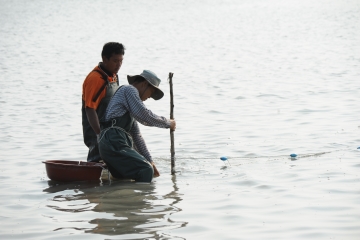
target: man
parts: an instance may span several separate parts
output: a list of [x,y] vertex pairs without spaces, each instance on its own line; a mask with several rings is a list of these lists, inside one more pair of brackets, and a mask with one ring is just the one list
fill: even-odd
[[108,104],[111,98],[119,86],[119,82],[117,74],[122,64],[125,52],[125,48],[122,43],[110,42],[104,45],[101,55],[103,61],[98,64],[88,75],[84,81],[82,92],[82,119],[84,143],[89,149],[87,161],[93,162],[97,162],[101,160],[98,147],[97,136],[100,132],[100,122],[104,116]]
[[143,102],[151,97],[155,100],[161,99],[164,94],[159,88],[160,80],[154,73],[148,70],[144,70],[140,75],[128,76],[128,81],[130,85],[122,86],[116,91],[107,108],[105,115],[106,122],[101,124],[101,130],[99,141],[99,150],[112,175],[116,178],[122,178],[133,179],[138,182],[151,182],[153,177],[160,175],[154,163],[139,129],[138,122],[147,126],[153,126],[161,128],[169,128],[174,131],[176,127],[176,120],[171,120],[156,115],[146,108]]

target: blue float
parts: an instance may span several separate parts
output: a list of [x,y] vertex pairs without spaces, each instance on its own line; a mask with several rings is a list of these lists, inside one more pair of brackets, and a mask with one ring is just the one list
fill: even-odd
[[294,158],[297,157],[297,154],[293,153],[289,155],[291,156],[290,157]]
[[225,161],[228,159],[226,156],[222,156],[221,158],[220,156],[220,160]]
[[360,149],[360,147],[356,148],[359,149]]

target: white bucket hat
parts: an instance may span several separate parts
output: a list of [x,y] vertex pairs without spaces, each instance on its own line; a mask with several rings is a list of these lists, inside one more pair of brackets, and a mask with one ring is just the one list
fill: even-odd
[[143,72],[139,75],[131,75],[133,76],[127,75],[127,77],[129,84],[132,84],[138,77],[142,77],[143,78],[156,89],[154,93],[153,93],[151,97],[155,100],[157,100],[161,99],[164,95],[163,91],[159,88],[160,83],[161,81],[157,76],[156,74],[149,70],[143,70]]

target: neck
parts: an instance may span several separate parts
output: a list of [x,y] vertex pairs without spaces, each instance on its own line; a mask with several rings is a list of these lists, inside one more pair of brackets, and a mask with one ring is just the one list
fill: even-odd
[[99,65],[99,66],[107,75],[112,77],[113,75],[114,74],[107,70],[107,69],[103,62],[102,61]]

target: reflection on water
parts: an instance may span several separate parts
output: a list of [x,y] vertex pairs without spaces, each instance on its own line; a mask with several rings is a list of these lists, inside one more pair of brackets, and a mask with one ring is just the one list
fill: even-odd
[[[171,220],[171,214],[182,211],[176,206],[182,199],[176,183],[176,176],[172,176],[172,186],[169,192],[163,194],[159,194],[156,188],[156,184],[137,184],[133,182],[125,181],[116,181],[100,183],[96,182],[60,183],[48,181],[48,188],[44,189],[44,192],[57,194],[48,202],[47,207],[52,209],[70,214],[76,213],[76,220],[72,219],[73,223],[86,221],[94,227],[78,227],[76,223],[75,226],[70,228],[88,233],[111,235],[116,235],[128,239],[142,239],[152,237],[164,237],[160,230],[167,230],[179,228],[186,226],[188,222],[175,221]],[[93,216],[103,216],[88,220],[89,212],[105,213],[106,215],[97,214]],[[54,229],[54,231],[59,231],[69,229],[68,227]]]

